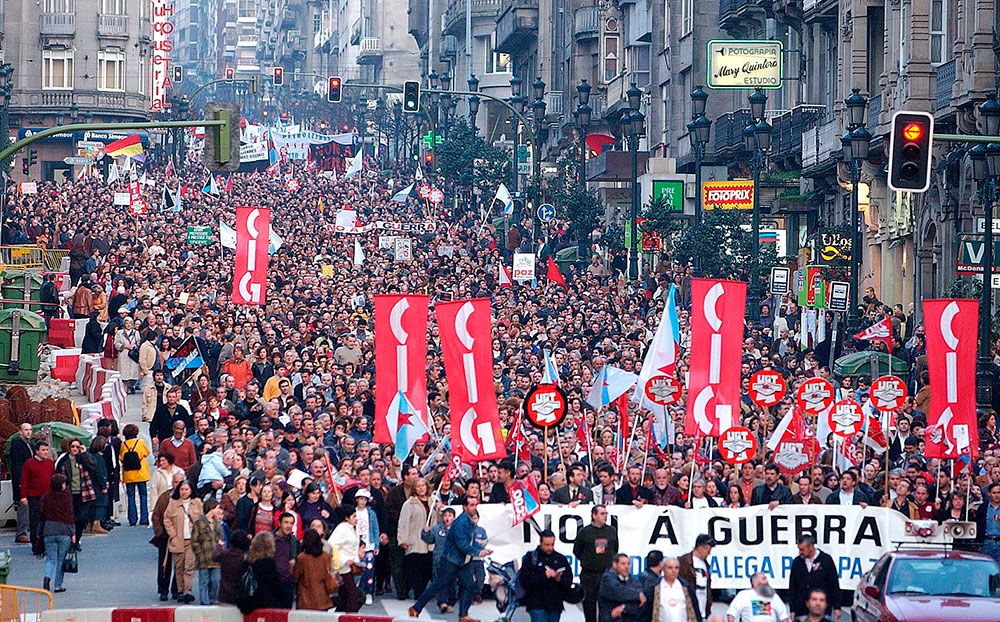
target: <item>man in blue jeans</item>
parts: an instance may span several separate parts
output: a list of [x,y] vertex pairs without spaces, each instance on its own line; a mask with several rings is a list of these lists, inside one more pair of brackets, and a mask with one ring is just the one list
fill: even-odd
[[540,533],[540,541],[537,548],[522,557],[519,575],[519,582],[524,588],[524,597],[519,604],[528,612],[531,622],[559,622],[563,608],[566,593],[571,587],[573,574],[565,555],[555,551],[555,535],[552,531],[546,530]]
[[981,543],[981,552],[992,557],[1000,563],[1000,482],[993,482],[987,487],[988,498],[979,508],[976,514],[976,521],[978,525],[977,533]]
[[435,577],[408,611],[410,617],[417,618],[427,604],[448,586],[460,579],[462,583],[459,601],[459,622],[479,622],[468,615],[475,587],[471,584],[472,574],[467,568],[473,558],[488,556],[491,552],[476,541],[475,535],[478,518],[477,508],[480,501],[478,497],[466,497],[463,501],[463,512],[453,523],[444,542],[444,557]]

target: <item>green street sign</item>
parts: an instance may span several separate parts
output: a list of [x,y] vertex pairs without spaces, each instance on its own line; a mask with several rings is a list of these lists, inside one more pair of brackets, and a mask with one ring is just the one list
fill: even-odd
[[652,184],[652,198],[665,200],[671,211],[683,213],[684,209],[684,184],[683,180],[654,180]]
[[213,236],[211,226],[187,226],[187,236],[186,240],[189,245],[211,245]]

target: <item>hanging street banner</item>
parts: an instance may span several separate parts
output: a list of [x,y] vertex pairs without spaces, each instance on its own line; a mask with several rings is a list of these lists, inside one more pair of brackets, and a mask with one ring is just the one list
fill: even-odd
[[732,180],[730,181],[706,181],[702,183],[703,201],[703,209],[708,210],[752,210],[754,187],[752,180]]
[[[717,508],[685,509],[650,505],[640,508],[612,504],[608,508],[610,524],[617,526],[618,533],[629,536],[620,538],[619,551],[630,556],[633,574],[641,573],[646,553],[654,549],[674,558],[691,551],[698,535],[708,533],[716,542],[709,559],[713,588],[744,589],[755,572],[768,574],[770,584],[777,589],[787,589],[792,562],[798,555],[796,540],[801,535],[815,536],[818,549],[832,555],[842,589],[853,590],[884,552],[895,549],[898,543],[950,543],[939,526],[934,536],[924,539],[906,532],[907,518],[894,510],[878,507],[805,505],[783,505],[771,511],[766,505],[732,509]],[[503,505],[481,505],[479,525],[490,535],[491,558],[501,564],[521,557],[538,545],[538,535],[529,522],[511,529],[511,510]],[[573,555],[573,543],[580,528],[590,523],[590,504],[575,508],[545,504],[533,518],[541,529],[551,529],[556,535],[555,550],[567,556],[574,573],[579,574],[579,564]]]
[[187,226],[187,236],[186,240],[189,245],[210,245],[213,241],[212,227],[208,226]]
[[709,88],[734,89],[751,89],[755,88],[772,89],[780,88],[782,81],[782,44],[778,41],[730,40],[713,40],[708,42],[708,84]]
[[670,211],[679,212],[684,213],[684,180],[654,180],[652,183],[652,199],[662,199],[666,204]]

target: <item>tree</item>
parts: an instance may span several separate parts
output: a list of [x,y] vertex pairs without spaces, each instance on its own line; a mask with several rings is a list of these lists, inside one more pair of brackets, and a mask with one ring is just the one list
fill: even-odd
[[449,128],[448,137],[435,147],[435,162],[441,177],[455,190],[461,192],[477,191],[481,196],[490,197],[496,192],[498,181],[509,179],[512,154],[509,150],[491,145],[468,124],[465,120],[461,119]]
[[738,210],[715,210],[706,213],[703,224],[669,225],[678,229],[671,239],[671,255],[679,261],[692,262],[699,267],[698,274],[705,277],[747,280],[752,283],[764,283],[771,268],[778,264],[775,247],[770,244],[759,244],[757,270],[753,270],[753,243],[748,215]]

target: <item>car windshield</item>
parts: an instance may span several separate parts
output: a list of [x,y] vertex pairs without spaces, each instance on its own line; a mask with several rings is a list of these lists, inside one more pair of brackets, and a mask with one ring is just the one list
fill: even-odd
[[959,559],[943,558],[898,558],[893,565],[888,579],[887,594],[911,594],[945,596],[1000,597],[1000,568],[995,561],[980,559]]

